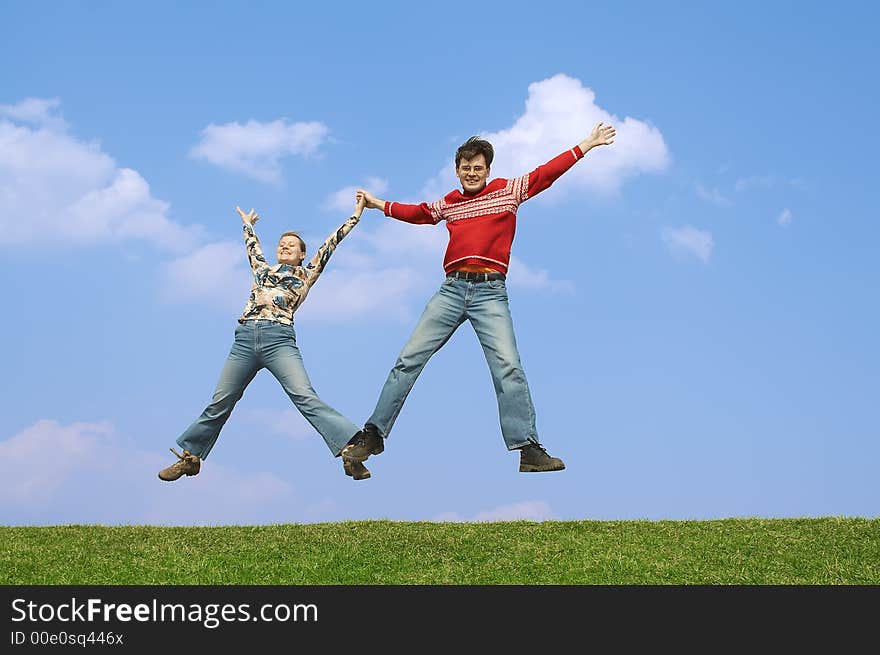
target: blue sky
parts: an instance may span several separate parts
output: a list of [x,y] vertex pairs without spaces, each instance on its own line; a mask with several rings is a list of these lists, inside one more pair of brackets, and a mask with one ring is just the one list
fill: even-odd
[[[0,523],[11,525],[74,523],[207,525],[381,519],[420,520],[677,519],[880,515],[878,400],[880,384],[877,162],[876,10],[867,3],[617,3],[495,3],[431,8],[402,3],[288,5],[284,3],[14,3],[0,5],[6,35],[0,46],[0,281],[6,300],[3,410],[0,414]],[[517,455],[504,450],[489,372],[468,324],[427,364],[367,482],[352,482],[265,370],[250,385],[199,476],[164,485],[155,473],[172,459],[168,449],[209,400],[250,286],[236,205],[258,209],[264,245],[288,229],[299,229],[312,249],[350,213],[351,188],[363,185],[388,200],[433,200],[455,187],[451,161],[456,147],[471,134],[484,134],[497,145],[493,175],[520,175],[580,141],[600,119],[618,127],[615,145],[589,154],[549,190],[520,207],[509,285],[518,342],[537,410],[540,439],[568,468],[559,474],[520,475]],[[339,249],[297,316],[297,335],[313,384],[324,399],[359,424],[369,416],[388,371],[441,277],[445,227],[408,226],[369,211]]]

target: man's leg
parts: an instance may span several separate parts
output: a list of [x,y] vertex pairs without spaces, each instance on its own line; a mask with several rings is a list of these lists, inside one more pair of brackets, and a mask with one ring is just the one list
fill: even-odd
[[465,296],[468,283],[448,277],[428,303],[420,319],[390,372],[381,392],[373,413],[366,423],[375,427],[380,437],[387,437],[404,403],[416,380],[432,355],[440,349],[464,320],[465,310]]
[[560,470],[564,468],[562,460],[548,455],[538,442],[535,412],[529,388],[517,348],[505,282],[501,280],[477,283],[473,301],[469,304],[467,317],[473,326],[484,352],[489,368],[496,394],[503,438],[508,450],[521,449],[521,471],[539,471]]
[[301,414],[324,439],[334,456],[338,456],[342,449],[359,430],[357,426],[323,401],[319,397],[312,386],[305,369],[301,354],[296,343],[296,337],[293,326],[289,326],[278,323],[269,328],[264,328],[261,335],[264,359],[266,367],[278,380]]
[[473,301],[469,304],[467,317],[470,321],[482,346],[490,371],[496,394],[503,438],[508,450],[517,449],[530,442],[538,442],[537,436],[535,412],[530,392],[517,348],[506,288],[503,280],[475,283],[476,290]]

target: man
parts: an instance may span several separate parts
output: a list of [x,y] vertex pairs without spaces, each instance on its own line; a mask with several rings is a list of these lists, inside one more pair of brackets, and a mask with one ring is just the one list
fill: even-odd
[[[345,445],[359,434],[357,426],[319,398],[309,380],[296,339],[292,318],[318,279],[339,242],[357,225],[364,207],[364,196],[357,195],[354,213],[324,241],[307,265],[303,266],[307,246],[296,232],[286,232],[280,238],[277,248],[277,265],[270,265],[265,259],[254,226],[259,217],[253,210],[246,214],[239,208],[235,208],[243,221],[243,234],[253,277],[252,290],[235,330],[235,339],[217,385],[212,401],[198,418],[176,439],[183,453],[170,449],[179,460],[158,473],[160,480],[170,481],[199,474],[202,460],[208,456],[232,410],[258,371],[266,367],[278,380],[299,411],[322,437],[333,454],[337,457]],[[356,480],[369,479],[370,473],[362,463],[343,460],[345,474]]]
[[385,215],[408,223],[433,225],[444,219],[450,236],[443,263],[447,276],[436,295],[428,303],[418,323],[388,376],[372,416],[342,451],[343,459],[356,464],[384,451],[384,439],[388,436],[408,394],[430,357],[446,343],[456,329],[467,319],[471,322],[486,356],[497,397],[503,438],[508,450],[520,449],[520,472],[558,471],[566,467],[560,458],[550,456],[538,441],[533,403],[516,345],[505,283],[518,205],[544,190],[594,147],[613,144],[616,129],[599,122],[587,139],[524,176],[512,179],[497,178],[487,183],[494,154],[491,143],[474,136],[459,147],[455,159],[456,173],[462,187],[431,203],[405,204],[378,199],[365,190],[357,190],[365,199],[367,208],[384,210]]

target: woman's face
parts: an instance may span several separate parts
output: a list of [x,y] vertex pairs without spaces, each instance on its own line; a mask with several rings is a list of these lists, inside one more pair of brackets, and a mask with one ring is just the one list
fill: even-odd
[[304,253],[299,239],[294,236],[288,235],[282,237],[279,242],[277,252],[277,260],[279,264],[287,264],[293,266],[300,266],[304,257]]

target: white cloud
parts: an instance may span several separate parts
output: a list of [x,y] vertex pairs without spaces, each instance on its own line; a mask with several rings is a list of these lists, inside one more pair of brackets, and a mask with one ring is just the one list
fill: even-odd
[[[448,165],[444,165],[436,175],[425,182],[421,191],[421,198],[430,202],[441,198],[454,189],[459,188],[459,181],[454,172],[454,156],[452,156]],[[495,171],[498,163],[493,163],[492,168],[492,177],[499,177]],[[496,148],[494,162],[498,162],[498,153]],[[402,202],[410,202],[412,201],[406,200]]]
[[454,512],[445,512],[437,515],[431,520],[437,522],[489,522],[522,520],[537,521],[554,520],[555,516],[549,504],[543,501],[525,501],[523,502],[500,506],[490,510],[479,512],[472,518],[466,519]]
[[782,226],[788,226],[792,221],[793,215],[789,208],[785,208],[779,215],[777,218],[777,223]]
[[[665,171],[669,164],[668,149],[660,131],[646,122],[630,117],[621,118],[595,103],[596,93],[579,80],[562,73],[529,85],[525,111],[510,127],[482,135],[494,145],[495,157],[491,168],[492,177],[512,177],[525,174],[587,137],[596,123],[614,124],[617,134],[614,144],[595,148],[555,183],[554,188],[586,188],[610,193],[618,190],[625,178],[645,172]],[[424,188],[426,199],[436,199],[454,188],[453,162],[449,162]]]
[[[240,524],[253,525],[328,520],[327,516],[352,511],[349,481],[340,473],[338,459],[324,462],[336,477],[341,496],[317,494],[312,488],[302,493],[280,476],[264,471],[248,471],[224,458],[206,460],[197,477],[185,477],[170,483],[158,480],[156,473],[176,460],[167,448],[173,441],[162,439],[147,451],[119,432],[109,422],[78,422],[66,424],[44,418],[0,442],[0,515],[6,525],[100,524],[111,525],[221,525]],[[532,500],[498,506],[464,520],[449,512],[433,520],[471,521],[550,520],[556,517],[547,502]],[[288,424],[291,412],[248,413],[258,427],[273,427],[296,439]]]
[[338,267],[323,273],[297,314],[307,320],[345,320],[356,316],[393,318],[401,320],[409,319],[408,301],[413,290],[419,287],[418,281],[420,276],[416,270],[405,267],[389,267],[372,270],[357,268]]
[[362,188],[380,198],[388,189],[388,180],[376,177],[368,177],[363,185],[351,186],[347,186],[329,195],[324,203],[324,209],[333,210],[349,214],[352,210],[355,202],[355,193],[358,188]]
[[121,168],[95,143],[82,142],[68,134],[66,124],[57,114],[58,101],[30,98],[18,104],[0,106],[0,244],[20,244],[38,241],[42,244],[85,244],[142,240],[172,250],[190,247],[199,228],[186,228],[168,219],[168,204],[153,197],[148,184],[138,172],[129,168]]
[[[424,305],[433,288],[438,287],[443,276],[442,260],[447,234],[445,228],[434,226],[413,226],[383,217],[380,211],[367,210],[358,225],[338,247],[326,269],[298,313],[307,319],[340,320],[357,317],[410,321],[415,307]],[[308,242],[316,245],[327,236],[316,236]],[[437,268],[426,267],[425,262],[433,262]]]
[[70,523],[137,524],[160,523],[180,525],[276,522],[282,517],[289,517],[292,510],[305,513],[304,504],[286,481],[268,473],[243,473],[212,462],[203,466],[198,478],[184,478],[173,483],[162,483],[156,476],[158,470],[172,463],[175,457],[158,445],[155,453],[138,450],[128,439],[122,438],[109,423],[77,423],[63,425],[51,420],[41,420],[12,437],[0,442],[0,509],[5,523],[24,525]]
[[728,198],[724,197],[716,188],[707,189],[700,184],[698,184],[696,189],[698,197],[711,203],[720,206],[728,206],[732,203]]
[[14,121],[35,124],[41,126],[49,126],[57,130],[64,130],[67,126],[66,122],[56,112],[60,106],[60,100],[56,98],[49,99],[27,98],[16,105],[0,105],[0,117],[6,117]]
[[112,183],[106,187],[89,191],[69,207],[70,229],[76,230],[73,235],[75,240],[96,241],[106,235],[114,240],[135,239],[145,239],[171,250],[179,249],[192,242],[193,230],[184,228],[168,219],[166,215],[168,204],[152,198],[147,182],[134,170],[125,168],[116,170]]
[[361,220],[367,224],[357,229],[372,228],[365,230],[363,237],[370,252],[383,260],[402,261],[415,265],[422,264],[427,261],[435,263],[437,271],[442,272],[442,260],[448,240],[448,232],[445,225],[412,225],[383,216],[380,211],[369,211]]
[[62,426],[52,420],[42,420],[0,444],[0,484],[3,488],[0,502],[16,505],[31,503],[36,504],[48,502],[75,471],[91,460],[101,460],[97,455],[107,449],[113,431],[108,423],[74,423],[68,426]]
[[685,226],[678,228],[664,228],[661,232],[662,239],[673,253],[685,253],[694,255],[704,262],[708,262],[711,256],[714,244],[711,232],[699,230],[691,226]]
[[533,290],[540,289],[546,289],[554,291],[574,292],[574,284],[568,280],[553,280],[545,269],[532,269],[517,257],[511,255],[507,279],[509,286],[516,288],[521,288]]
[[220,125],[210,124],[202,130],[200,142],[190,150],[190,156],[205,160],[222,168],[241,173],[263,182],[278,184],[281,180],[280,159],[290,155],[312,155],[325,140],[330,129],[322,123],[314,121],[289,123],[285,118],[264,123],[252,120],[243,125],[235,121]]
[[250,293],[253,281],[243,241],[241,243],[228,241],[207,244],[186,255],[162,264],[160,270],[160,299],[170,303],[187,303],[196,302],[204,305],[217,306],[228,311],[242,311]]

